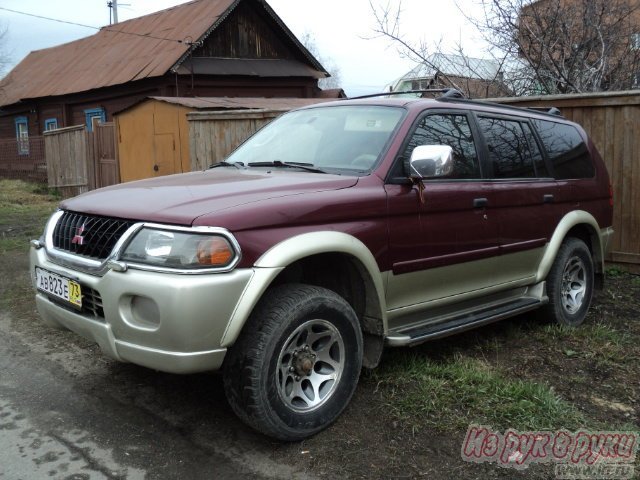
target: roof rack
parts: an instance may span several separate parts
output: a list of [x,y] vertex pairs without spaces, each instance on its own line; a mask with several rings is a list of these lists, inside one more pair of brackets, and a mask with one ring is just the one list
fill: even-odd
[[468,103],[477,105],[490,106],[503,109],[507,109],[516,111],[529,110],[534,111],[541,114],[564,118],[560,110],[555,107],[521,107],[482,100],[452,97],[445,97],[444,95],[435,99],[438,101],[446,101],[460,103]]
[[561,112],[558,108],[554,107],[517,107],[519,108],[523,108],[534,111],[549,114],[551,115],[562,116]]
[[373,94],[364,95],[355,97],[351,97],[348,99],[362,99],[379,97],[384,96],[392,96],[408,94],[443,93],[438,99],[449,99],[453,98],[458,99],[465,99],[465,95],[458,90],[453,88],[443,88],[441,89],[429,89],[417,90],[399,91],[385,92]]

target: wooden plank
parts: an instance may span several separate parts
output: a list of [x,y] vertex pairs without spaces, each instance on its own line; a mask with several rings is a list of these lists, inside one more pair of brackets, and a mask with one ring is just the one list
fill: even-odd
[[633,211],[635,206],[631,203],[632,199],[632,195],[633,152],[633,138],[631,134],[633,130],[633,123],[632,107],[622,107],[622,123],[616,127],[621,133],[621,141],[623,146],[622,165],[622,169],[621,173],[622,177],[620,202],[622,207],[621,216],[621,224],[622,230],[621,243],[620,247],[622,252],[630,252],[631,246],[633,242],[632,237],[631,223]]
[[637,131],[640,124],[640,107],[635,106],[633,107],[627,107],[630,112],[630,127],[626,134],[630,138],[631,150],[629,160],[631,164],[630,195],[630,202],[629,206],[630,214],[630,225],[628,242],[626,252],[634,254],[640,254],[640,136]]
[[620,251],[622,247],[622,238],[624,234],[622,222],[622,205],[621,201],[622,195],[622,187],[623,171],[622,173],[624,151],[622,126],[623,122],[623,117],[621,108],[615,108],[613,112],[613,125],[612,129],[613,133],[612,141],[613,145],[613,150],[612,159],[613,167],[610,172],[614,196],[613,219],[613,226],[615,233],[612,243],[612,250]]

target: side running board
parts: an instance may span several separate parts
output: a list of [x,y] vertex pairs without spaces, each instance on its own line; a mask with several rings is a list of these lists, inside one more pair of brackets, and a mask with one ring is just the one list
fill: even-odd
[[466,313],[439,321],[435,319],[431,319],[426,323],[411,327],[389,331],[386,341],[388,346],[412,346],[430,340],[440,338],[497,321],[509,317],[535,309],[549,301],[546,296],[542,298],[522,297],[503,304],[495,305],[479,309],[470,314]]

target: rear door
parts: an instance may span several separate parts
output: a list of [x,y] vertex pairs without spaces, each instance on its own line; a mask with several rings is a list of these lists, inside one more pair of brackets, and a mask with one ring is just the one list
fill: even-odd
[[523,118],[480,113],[476,117],[486,151],[487,159],[487,174],[491,181],[493,193],[490,214],[497,221],[500,247],[500,256],[499,267],[504,279],[510,282],[526,279],[535,275],[545,247],[564,213],[563,205],[566,200],[557,181],[551,177],[535,133],[529,121]]

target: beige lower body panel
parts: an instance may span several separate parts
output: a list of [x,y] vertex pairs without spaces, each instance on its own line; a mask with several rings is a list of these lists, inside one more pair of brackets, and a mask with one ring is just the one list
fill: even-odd
[[403,326],[409,317],[414,317],[428,310],[497,294],[503,291],[511,295],[517,295],[514,289],[523,288],[534,283],[536,270],[545,251],[545,247],[463,263],[400,275],[388,274],[387,301],[388,308],[387,313],[389,330]]

